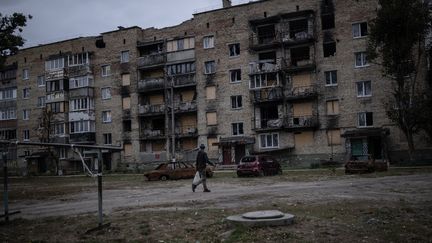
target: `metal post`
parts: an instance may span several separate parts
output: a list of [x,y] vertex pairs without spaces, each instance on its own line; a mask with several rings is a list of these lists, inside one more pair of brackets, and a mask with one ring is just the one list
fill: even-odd
[[4,199],[3,201],[4,205],[4,209],[5,221],[8,222],[9,220],[8,200],[8,177],[7,158],[6,154],[7,155],[5,152],[2,154],[2,158],[4,165],[3,164],[4,176],[4,191],[3,195]]
[[100,148],[98,151],[98,164],[97,162],[98,168],[98,177],[97,175],[98,181],[98,218],[99,226],[100,228],[103,224],[103,217],[102,198],[102,167],[103,165],[102,152]]
[[174,101],[174,87],[173,89],[174,83],[172,79],[171,88],[171,102],[172,110],[171,108],[172,114],[171,118],[172,136],[172,142],[171,140],[172,148],[172,162],[175,162],[175,122],[174,118],[175,114]]

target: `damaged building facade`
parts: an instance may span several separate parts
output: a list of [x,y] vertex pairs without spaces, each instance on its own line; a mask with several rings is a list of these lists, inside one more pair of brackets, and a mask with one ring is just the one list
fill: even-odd
[[[211,159],[224,165],[237,164],[242,156],[255,153],[273,154],[289,165],[305,165],[325,159],[343,160],[348,156],[373,155],[376,160],[403,154],[408,147],[403,135],[387,118],[382,103],[388,92],[390,83],[383,80],[380,68],[368,62],[366,53],[368,24],[375,16],[378,1],[333,0],[313,1],[263,0],[232,6],[230,1],[223,1],[223,8],[193,14],[193,18],[175,26],[160,29],[131,27],[104,33],[94,37],[84,37],[22,49],[18,54],[7,59],[10,66],[2,72],[0,102],[2,114],[0,136],[23,141],[40,141],[42,136],[51,142],[112,145],[124,145],[123,152],[111,155],[104,154],[105,168],[109,170],[134,170],[144,168],[156,162],[175,160],[193,161],[199,144],[204,144]],[[18,167],[42,173],[49,170],[38,147],[19,147],[16,158]],[[67,171],[79,171],[80,163],[76,155],[66,148],[56,152],[60,161],[60,167]],[[49,117],[49,129],[41,128],[41,119],[44,115]],[[418,149],[430,149],[426,143],[420,142]],[[14,115],[8,114],[8,109],[14,109]],[[13,69],[15,74],[5,75]],[[43,130],[49,131],[48,135],[43,135]]]

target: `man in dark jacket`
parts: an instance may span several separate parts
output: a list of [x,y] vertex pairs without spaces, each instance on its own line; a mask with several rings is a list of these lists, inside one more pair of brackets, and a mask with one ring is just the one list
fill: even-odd
[[214,165],[214,164],[210,162],[206,153],[204,150],[205,148],[204,144],[202,144],[200,145],[200,149],[198,152],[196,160],[196,169],[199,173],[201,179],[200,179],[198,183],[194,184],[193,182],[192,187],[192,191],[195,192],[196,187],[200,184],[202,183],[203,184],[204,192],[209,192],[211,191],[207,188],[206,181],[206,164]]

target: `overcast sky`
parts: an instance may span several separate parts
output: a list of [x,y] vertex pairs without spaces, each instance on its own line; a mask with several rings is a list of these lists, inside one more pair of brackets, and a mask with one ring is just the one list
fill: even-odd
[[[221,0],[0,0],[0,11],[3,15],[15,12],[21,12],[25,14],[31,14],[33,17],[28,23],[22,34],[26,41],[25,47],[48,43],[83,36],[93,36],[107,31],[116,30],[118,26],[128,27],[136,25],[143,28],[152,27],[160,28],[179,24],[183,21],[190,19],[196,11],[201,12],[221,5]],[[236,0],[232,2],[236,5]]]

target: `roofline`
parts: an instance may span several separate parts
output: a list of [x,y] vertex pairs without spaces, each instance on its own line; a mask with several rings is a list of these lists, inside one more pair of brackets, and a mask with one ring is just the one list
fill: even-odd
[[90,38],[94,38],[97,36],[89,36],[87,37],[78,37],[70,39],[63,40],[49,43],[43,44],[38,44],[34,46],[29,47],[21,49],[19,49],[19,52],[24,50],[28,50],[30,49],[42,47],[46,46],[51,45],[62,43],[70,41],[78,40],[79,39]]
[[224,7],[212,10],[210,10],[198,13],[194,13],[193,16],[199,15],[202,14],[206,14],[212,12],[220,11],[234,8],[239,7],[243,7],[243,6],[255,4],[265,2],[271,0],[260,0],[252,2],[251,2],[235,5],[228,7]]
[[109,31],[105,32],[102,32],[101,35],[106,34],[117,32],[121,31],[128,30],[132,29],[137,28],[141,30],[141,27],[134,25],[136,26],[126,27],[122,27],[116,30]]

